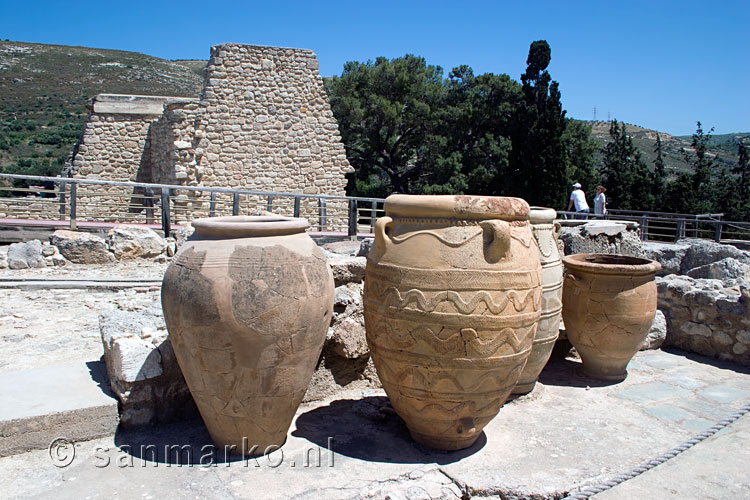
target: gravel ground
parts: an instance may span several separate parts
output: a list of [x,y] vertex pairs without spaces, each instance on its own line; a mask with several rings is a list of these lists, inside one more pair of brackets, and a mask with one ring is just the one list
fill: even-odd
[[[89,289],[54,289],[26,290],[14,288],[0,288],[0,372],[20,370],[49,365],[98,360],[103,353],[98,324],[99,314],[118,304],[160,300],[159,291],[138,288],[116,291],[105,291]],[[167,264],[144,261],[132,261],[103,265],[70,265],[37,269],[16,270],[0,269],[0,278],[84,279],[93,280],[132,279],[161,280]]]

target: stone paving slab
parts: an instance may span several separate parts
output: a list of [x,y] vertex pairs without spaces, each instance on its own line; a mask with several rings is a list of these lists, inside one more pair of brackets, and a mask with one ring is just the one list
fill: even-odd
[[[37,451],[0,459],[0,489],[11,498],[146,498],[150,497],[227,499],[348,498],[435,499],[498,497],[520,499],[562,498],[566,493],[601,483],[671,449],[750,402],[750,375],[746,369],[676,352],[652,351],[638,353],[624,382],[605,386],[581,374],[577,360],[556,360],[546,368],[534,392],[507,403],[473,447],[457,452],[436,452],[415,444],[381,391],[351,393],[300,407],[284,447],[263,458],[226,460],[213,446],[201,421],[183,422],[76,444],[72,464],[61,467],[70,453]],[[746,417],[678,458],[608,492],[609,498],[669,498],[669,487],[681,492],[679,498],[746,498],[747,475],[732,475],[750,461],[750,417]],[[716,470],[726,463],[727,472],[714,481],[701,468],[704,457]],[[642,494],[660,483],[665,496]],[[684,479],[670,482],[660,479],[673,471]],[[179,460],[176,449],[183,450]]]
[[658,499],[685,499],[689,498],[738,500],[750,498],[750,478],[748,457],[750,448],[750,418],[746,416],[737,421],[725,430],[679,455],[658,467],[602,493],[589,497],[598,500],[626,500],[651,498]]
[[53,439],[63,436],[75,440],[87,440],[115,433],[119,420],[116,400],[110,393],[106,376],[106,369],[102,362],[97,361],[84,364],[78,363],[0,373],[0,457],[33,449],[45,449]]

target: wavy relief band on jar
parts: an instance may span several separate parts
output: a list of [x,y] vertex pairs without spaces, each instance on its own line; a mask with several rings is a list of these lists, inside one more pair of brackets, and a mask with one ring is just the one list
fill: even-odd
[[403,418],[413,438],[426,446],[448,450],[465,449],[476,441],[485,425],[494,417],[514,386],[530,352],[541,310],[542,292],[542,273],[537,250],[528,221],[528,204],[521,199],[466,196],[426,196],[392,195],[385,202],[386,215],[378,220],[375,227],[375,244],[368,257],[363,302],[368,344],[381,381],[397,414]]
[[[365,284],[365,320],[368,327],[368,341],[379,376],[398,414],[408,422],[411,434],[417,441],[439,448],[457,449],[470,445],[489,421],[495,416],[513,388],[528,358],[541,310],[541,293],[539,273],[532,271],[449,271],[435,272],[402,268],[391,265],[371,265]],[[465,427],[463,440],[456,436],[456,421]],[[497,289],[502,284],[512,289]]]
[[542,269],[542,312],[532,348],[532,352],[516,386],[513,390],[513,394],[524,394],[533,390],[539,375],[546,365],[552,352],[555,342],[559,335],[559,328],[562,311],[562,278],[563,268],[557,245],[557,240],[561,227],[559,223],[555,221],[557,214],[554,209],[542,207],[531,207],[529,217],[534,237],[537,243]]

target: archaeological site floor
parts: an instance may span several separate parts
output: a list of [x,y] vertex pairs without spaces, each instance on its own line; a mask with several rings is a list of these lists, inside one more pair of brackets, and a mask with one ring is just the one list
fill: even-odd
[[[284,447],[259,459],[228,458],[212,446],[203,422],[194,418],[135,431],[114,429],[103,437],[0,457],[0,489],[2,498],[206,498],[210,499],[357,498],[427,499],[446,498],[562,498],[565,494],[595,486],[658,457],[750,404],[750,370],[680,351],[658,350],[640,352],[629,365],[629,377],[619,384],[603,385],[583,375],[576,358],[555,359],[549,363],[533,393],[507,402],[473,447],[457,452],[435,452],[415,444],[381,390],[350,391],[300,407]],[[95,365],[102,354],[97,315],[115,301],[126,303],[134,297],[159,299],[158,285],[165,264],[133,263],[102,266],[71,266],[23,271],[0,270],[0,427],[21,414],[21,406],[36,406],[38,422],[54,420],[56,412],[75,410],[74,405],[115,405]],[[744,416],[677,456],[632,479],[591,497],[597,499],[669,498],[750,498],[750,416]]]

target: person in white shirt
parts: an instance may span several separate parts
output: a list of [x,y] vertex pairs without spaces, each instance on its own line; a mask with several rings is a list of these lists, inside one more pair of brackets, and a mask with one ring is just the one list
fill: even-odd
[[582,215],[576,215],[576,219],[584,219],[588,217],[584,214],[590,213],[590,209],[586,199],[585,193],[582,191],[580,183],[577,182],[573,184],[573,190],[571,194],[567,211],[571,211],[571,207],[575,206],[575,212]]
[[607,213],[606,206],[606,198],[604,193],[606,192],[606,188],[599,184],[596,188],[596,196],[594,200],[594,214],[598,216],[602,216]]

